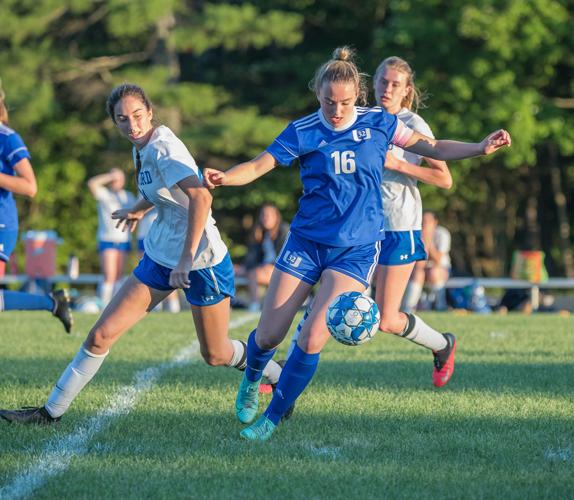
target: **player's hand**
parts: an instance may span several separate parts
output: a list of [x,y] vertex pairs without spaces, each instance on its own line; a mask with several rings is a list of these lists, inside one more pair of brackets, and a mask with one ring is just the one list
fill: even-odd
[[210,189],[214,189],[215,187],[224,185],[225,173],[221,171],[215,169],[209,168],[203,168],[203,182],[205,186]]
[[127,230],[132,233],[135,231],[139,222],[142,218],[145,212],[141,211],[133,211],[130,209],[120,209],[115,211],[111,214],[111,218],[118,221],[115,227],[121,229],[123,233]]
[[180,260],[175,268],[171,271],[169,279],[169,283],[170,287],[175,288],[189,288],[190,286],[189,274],[191,270],[193,258],[189,257],[190,258],[180,259]]
[[511,146],[511,136],[505,129],[501,129],[490,134],[480,143],[482,151],[486,156],[493,153],[502,147],[507,146]]
[[400,169],[401,160],[398,159],[392,152],[388,151],[387,151],[384,165],[385,169],[391,170],[394,171],[399,171]]

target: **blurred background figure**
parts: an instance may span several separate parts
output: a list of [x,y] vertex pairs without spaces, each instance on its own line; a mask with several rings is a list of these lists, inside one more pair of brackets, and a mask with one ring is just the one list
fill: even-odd
[[249,304],[248,309],[253,312],[259,311],[261,307],[261,300],[259,293],[259,286],[268,286],[277,256],[284,243],[289,230],[288,225],[282,221],[282,216],[277,206],[272,203],[265,203],[261,207],[249,237],[247,253],[244,261],[245,273],[248,280]]
[[425,284],[430,288],[427,298],[428,304],[431,309],[442,311],[447,310],[446,291],[446,283],[450,275],[451,267],[450,251],[451,247],[451,235],[448,229],[439,225],[437,216],[431,211],[424,211],[422,225],[422,236],[428,256],[428,261],[421,261],[416,264],[404,297],[403,310],[408,312],[416,310]]
[[[137,247],[140,260],[145,253],[144,240],[153,222],[157,217],[157,212],[155,208],[145,214],[138,224],[136,233],[137,237]],[[164,311],[172,313],[179,313],[181,310],[181,306],[177,289],[176,289],[165,299],[161,302]],[[160,306],[159,305],[153,310],[159,310]]]
[[130,232],[116,228],[117,221],[112,220],[111,215],[115,211],[133,206],[136,200],[133,194],[125,190],[125,175],[123,171],[117,168],[112,168],[109,172],[92,177],[88,181],[88,187],[98,203],[98,217],[97,244],[101,268],[104,278],[99,290],[100,299],[104,308],[109,302],[117,289],[123,274],[126,257],[131,248],[130,240],[131,236]]

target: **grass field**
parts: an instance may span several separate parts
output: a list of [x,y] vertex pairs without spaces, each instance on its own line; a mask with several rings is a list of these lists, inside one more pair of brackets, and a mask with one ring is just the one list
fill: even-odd
[[[348,347],[329,342],[314,380],[300,399],[292,419],[278,428],[271,441],[263,444],[244,442],[237,436],[242,427],[234,418],[233,404],[240,375],[234,370],[206,367],[197,353],[190,312],[177,315],[153,314],[125,336],[115,348],[92,383],[88,385],[59,424],[50,428],[18,426],[0,421],[0,498],[388,498],[574,498],[574,318],[549,315],[525,316],[457,316],[449,313],[423,316],[439,328],[456,332],[459,343],[455,375],[447,387],[436,390],[431,383],[432,358],[427,351],[402,339],[381,335],[362,347]],[[76,332],[70,336],[62,333],[59,323],[45,314],[3,313],[0,317],[0,407],[42,404],[58,376],[74,355],[95,317],[78,315]],[[245,339],[256,318],[237,312],[233,321],[245,323],[232,330],[233,337]]]

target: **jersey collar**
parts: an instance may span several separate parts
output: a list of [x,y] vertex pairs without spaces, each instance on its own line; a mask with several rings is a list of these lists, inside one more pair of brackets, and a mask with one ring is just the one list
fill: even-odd
[[327,128],[332,131],[337,132],[341,132],[347,130],[352,127],[355,123],[358,115],[356,105],[353,109],[353,116],[351,120],[346,124],[342,126],[338,127],[333,127],[326,119],[323,114],[321,109],[319,107],[318,114],[322,124]]

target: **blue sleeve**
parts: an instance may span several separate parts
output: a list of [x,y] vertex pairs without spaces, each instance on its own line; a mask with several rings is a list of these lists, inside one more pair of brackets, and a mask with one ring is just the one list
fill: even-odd
[[268,152],[273,156],[280,165],[289,166],[294,160],[300,156],[300,148],[298,134],[292,122],[274,141],[266,150]]
[[7,161],[8,165],[12,168],[21,160],[25,158],[30,159],[31,157],[29,152],[26,146],[20,136],[16,133],[11,133],[6,139],[5,147],[4,151],[4,155]]

